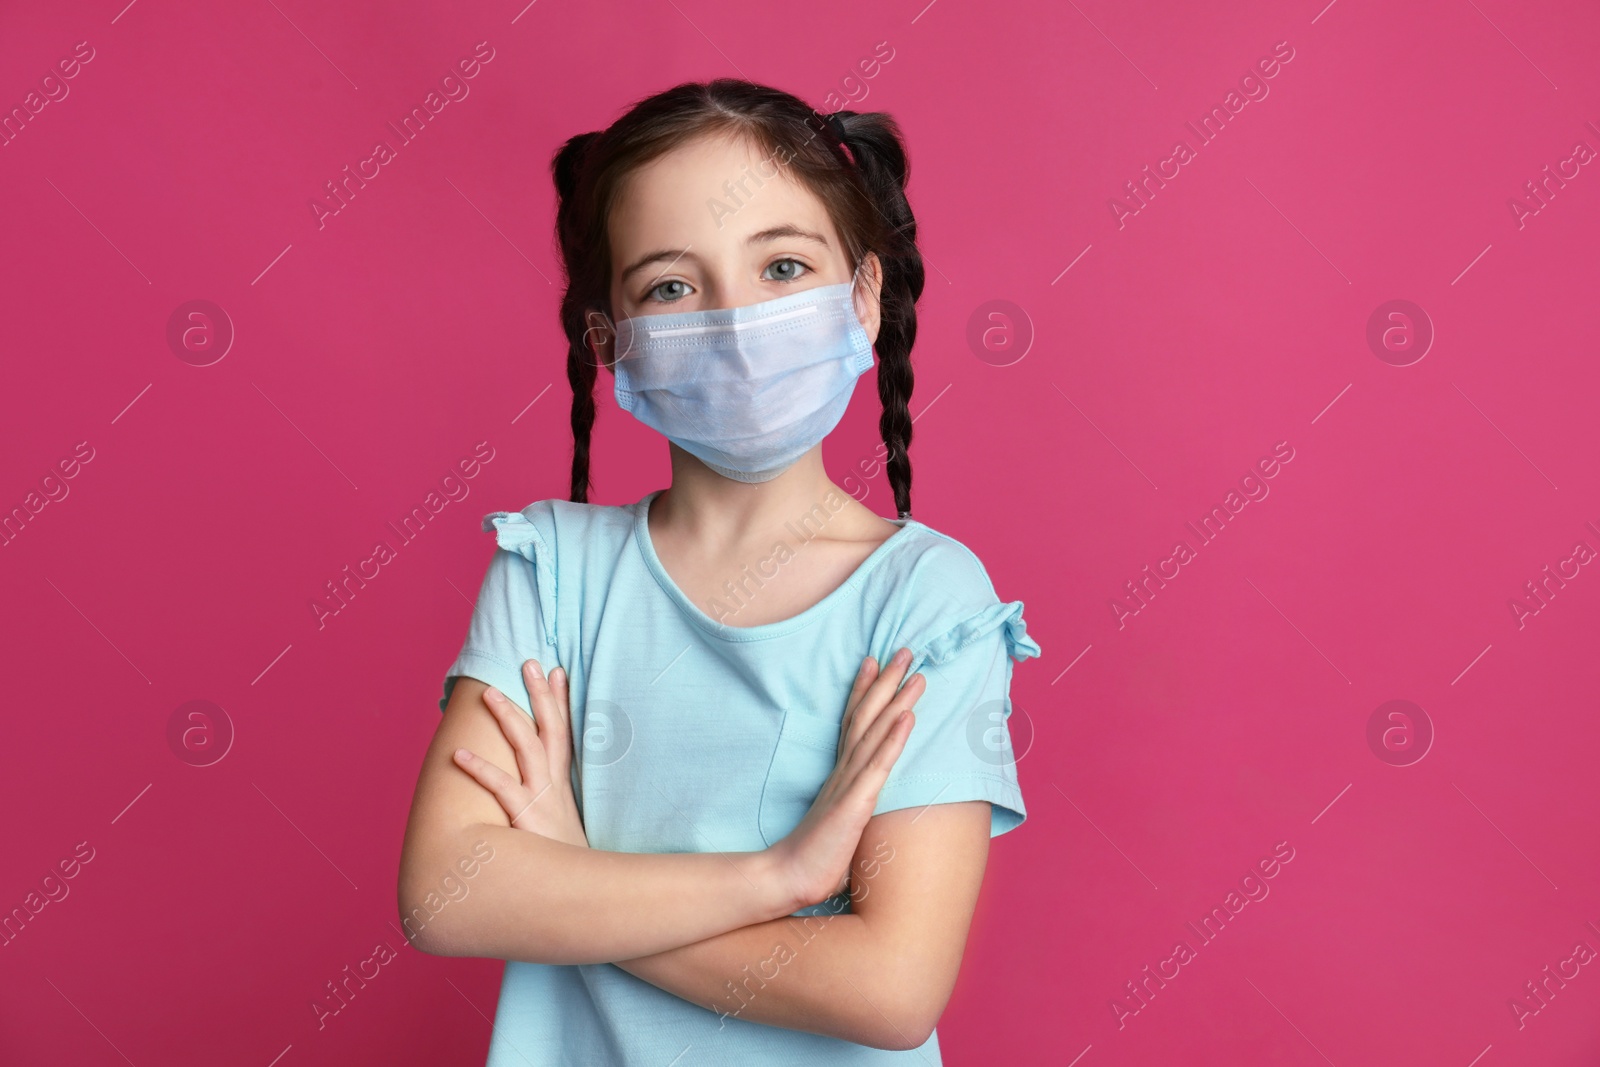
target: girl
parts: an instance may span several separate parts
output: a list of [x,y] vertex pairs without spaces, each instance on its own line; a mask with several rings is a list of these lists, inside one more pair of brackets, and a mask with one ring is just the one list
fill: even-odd
[[[401,862],[398,903],[409,936],[423,952],[507,959],[488,1064],[695,1065],[941,1063],[935,1026],[956,979],[992,838],[1025,820],[1006,724],[1012,665],[1038,653],[1015,602],[1003,603],[971,550],[910,517],[911,347],[923,278],[899,129],[887,115],[840,112],[823,120],[791,94],[736,79],[684,84],[642,101],[605,131],[572,137],[554,158],[574,438],[571,496],[485,517],[498,540],[460,654],[445,673],[442,721],[421,768]],[[594,386],[603,366],[621,406],[670,440],[671,484],[626,507],[587,503]],[[900,517],[883,520],[828,479],[821,454],[877,344],[884,464]]]

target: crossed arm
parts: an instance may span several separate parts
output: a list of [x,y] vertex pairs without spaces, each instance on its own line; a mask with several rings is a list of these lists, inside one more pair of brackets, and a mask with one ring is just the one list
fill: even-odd
[[[513,748],[483,700],[484,682],[459,677],[419,776],[401,860],[398,905],[414,945],[427,953],[565,964],[610,962],[659,988],[722,1015],[833,1036],[878,1048],[911,1049],[927,1040],[953,989],[987,859],[990,815],[987,801],[957,802],[883,813],[868,820],[850,869],[851,912],[798,919],[790,914],[802,905],[772,850],[738,853],[634,854],[596,850],[516,829],[498,800],[453,762],[451,752],[467,747],[511,776],[520,773]],[[482,855],[487,847],[494,859],[478,864],[465,895],[435,910],[440,875],[455,872],[463,856]]]
[[953,989],[987,859],[990,818],[988,802],[968,801],[886,812],[870,819],[851,868],[850,912],[769,920],[649,956],[616,962],[620,968],[673,994],[722,1014],[782,1027],[826,1034],[883,1049],[918,1048],[930,1035]]

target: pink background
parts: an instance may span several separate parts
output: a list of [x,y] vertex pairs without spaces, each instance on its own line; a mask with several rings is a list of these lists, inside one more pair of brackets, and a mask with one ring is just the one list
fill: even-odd
[[[810,3],[370,4],[358,12],[293,0],[233,5],[9,5],[0,19],[0,105],[9,113],[84,39],[95,56],[0,152],[5,215],[0,510],[20,507],[81,441],[93,455],[0,551],[9,698],[0,910],[18,907],[82,841],[94,856],[0,953],[0,1061],[32,1064],[481,1064],[502,964],[417,954],[394,928],[396,863],[417,768],[489,554],[482,514],[566,494],[569,442],[548,159],[565,136],[607,125],[633,100],[683,80],[738,74],[793,91],[821,109],[889,110],[905,127],[928,277],[916,349],[915,515],[972,546],[1046,651],[1014,680],[1028,823],[997,842],[959,985],[939,1028],[949,1063],[1580,1065],[1600,1055],[1599,862],[1596,698],[1600,567],[1562,560],[1600,545],[1600,451],[1594,445],[1600,169],[1562,161],[1600,148],[1599,15],[1583,2],[1120,4]],[[320,229],[308,203],[484,40],[495,53],[457,100]],[[310,605],[485,440],[494,458],[379,575],[321,627]],[[595,503],[630,503],[666,482],[666,448],[600,390]],[[886,480],[853,465],[874,452],[877,405],[869,379],[828,445],[830,468],[892,517]],[[197,298],[218,304],[237,335],[222,360],[196,367],[168,347],[167,320]],[[192,767],[168,741],[173,714],[195,699],[219,706],[235,735],[221,762]],[[1411,365],[1367,343],[1368,321],[1389,300],[1412,301],[1437,336]],[[1188,530],[1281,441],[1294,458],[1203,548]],[[1282,41],[1294,54],[1210,144],[1189,129]],[[1190,929],[1282,841],[1294,854],[1209,944]],[[400,954],[320,1031],[310,1001],[382,941]],[[1403,731],[1369,744],[1369,720],[1390,699],[1414,702],[1436,736],[1419,762]],[[1111,603],[1182,538],[1197,554],[1120,624]],[[1182,138],[1195,156],[1141,207],[1124,188]],[[1510,605],[1547,566],[1578,573],[1520,624]],[[1141,1003],[1127,989],[1183,938],[1195,956]],[[1549,166],[1569,179],[1521,223],[1508,204]]]

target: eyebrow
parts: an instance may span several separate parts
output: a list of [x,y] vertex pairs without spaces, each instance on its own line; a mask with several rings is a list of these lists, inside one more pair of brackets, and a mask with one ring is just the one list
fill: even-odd
[[[812,241],[826,248],[830,247],[829,241],[822,235],[785,223],[751,234],[746,241],[746,245],[755,245],[785,238],[791,238]],[[619,281],[625,284],[631,276],[649,266],[662,262],[675,262],[682,257],[698,262],[699,257],[686,248],[682,249],[662,249],[645,255],[626,268],[621,275]]]

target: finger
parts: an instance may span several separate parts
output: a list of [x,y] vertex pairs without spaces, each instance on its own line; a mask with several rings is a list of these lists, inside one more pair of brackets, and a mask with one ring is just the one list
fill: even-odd
[[570,690],[569,679],[564,668],[557,666],[550,674],[549,679],[552,693],[555,699],[556,711],[547,734],[545,747],[549,765],[551,784],[558,788],[566,787],[570,792],[570,774],[572,755]]
[[495,764],[464,748],[457,748],[452,756],[456,764],[496,797],[513,825],[530,802],[525,795],[528,791],[517,781]]
[[541,748],[536,776],[540,786],[548,786],[552,780],[552,759],[558,750],[556,734],[561,731],[557,721],[561,716],[558,699],[552,690],[551,684],[537,659],[529,659],[523,663],[524,676],[532,699],[532,705],[541,743]]
[[510,745],[523,784],[535,789],[548,782],[548,773],[543,748],[534,723],[525,712],[496,687],[490,686],[484,691],[484,699]]
[[915,721],[915,712],[905,709],[883,717],[890,722],[890,727],[864,763],[844,788],[845,798],[857,801],[869,809],[876,806],[877,798],[894,764],[902,752]]
[[912,654],[909,648],[902,648],[896,652],[865,693],[856,711],[852,727],[851,750],[860,745],[860,740],[892,699],[909,666]]
[[868,655],[859,667],[849,694],[841,724],[840,748],[846,750],[851,740],[851,732],[855,711],[873,681],[877,676],[877,664],[874,658]]
[[871,759],[886,737],[899,725],[898,718],[902,711],[911,709],[925,691],[927,678],[919,672],[910,677],[868,727],[857,744],[845,758],[846,774],[858,773],[861,767]]

